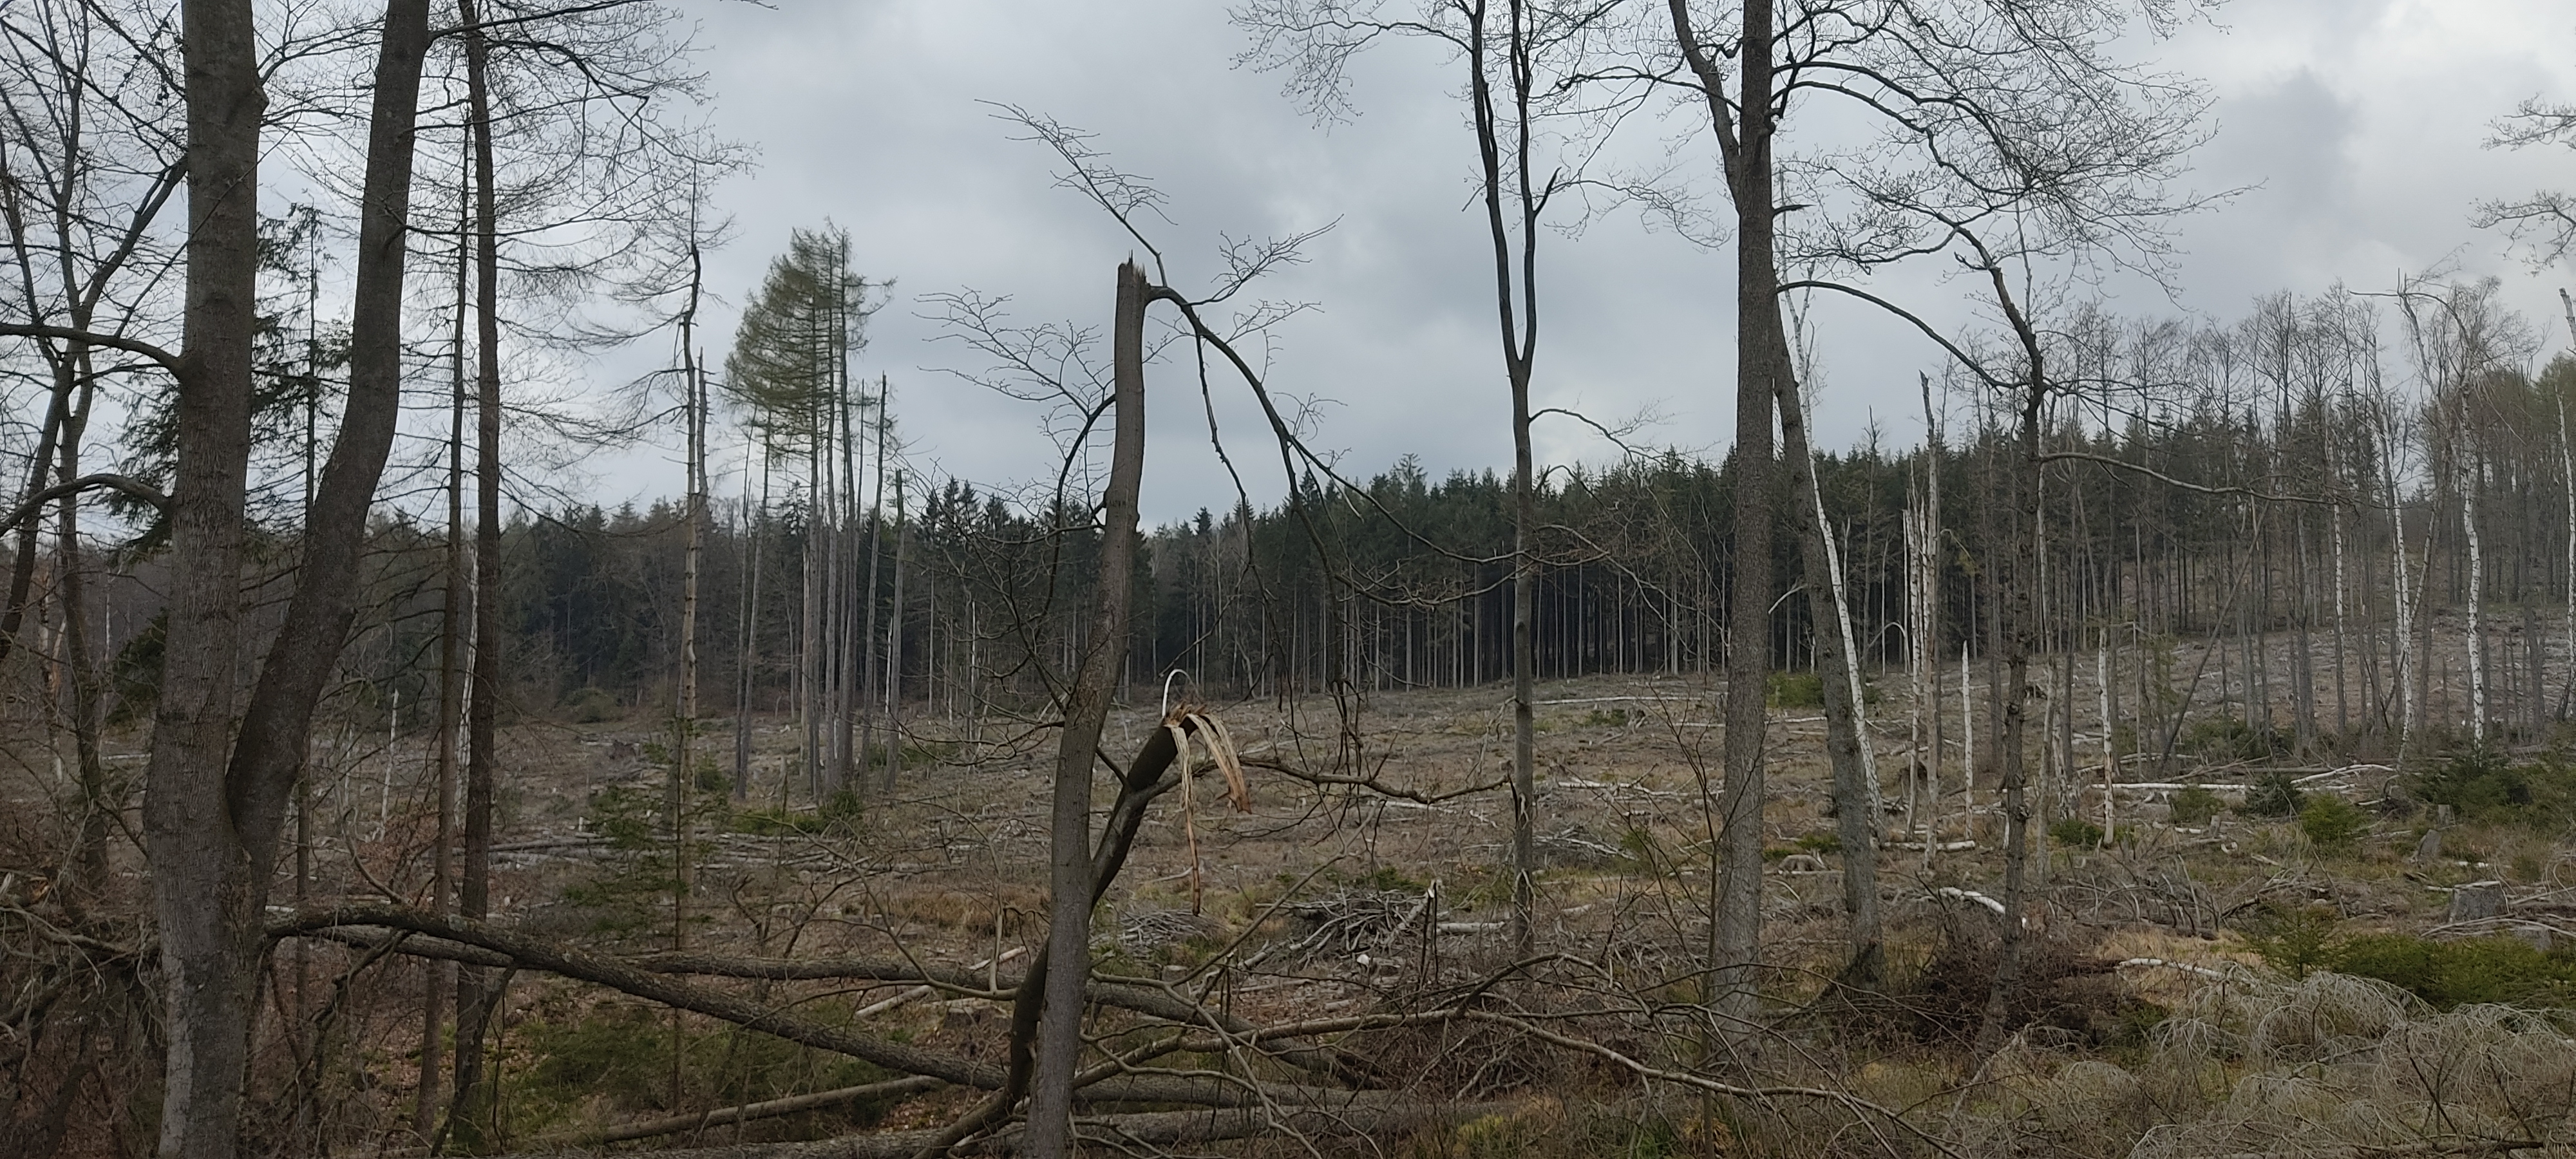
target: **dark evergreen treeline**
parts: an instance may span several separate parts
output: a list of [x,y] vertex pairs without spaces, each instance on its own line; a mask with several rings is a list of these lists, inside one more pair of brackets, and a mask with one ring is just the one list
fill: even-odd
[[[2470,701],[2472,672],[2430,640],[2476,604],[2492,720],[2533,723],[2564,708],[2566,668],[2549,658],[2569,579],[2566,456],[2557,410],[2576,378],[2564,359],[2536,379],[2498,369],[2424,402],[2321,377],[2304,383],[2213,363],[2206,348],[2187,355],[2228,375],[2129,415],[2062,414],[2051,438],[2042,529],[2054,650],[2115,669],[2113,720],[2183,702],[2278,728],[2286,745],[2446,719]],[[1489,472],[1431,478],[1411,459],[1358,485],[1304,478],[1296,503],[1200,514],[1151,534],[1128,680],[1142,685],[1180,667],[1210,696],[1297,695],[1344,681],[1360,691],[1479,684],[1509,673],[1510,535],[1503,482]],[[942,715],[1038,708],[1082,625],[1076,609],[1098,544],[1076,512],[1031,511],[955,480],[878,521],[878,550],[847,552],[882,573],[842,589],[877,596],[877,650],[899,645],[899,661],[872,666],[861,703],[882,703],[887,673],[900,681],[900,700]],[[1550,475],[1541,495],[1544,555],[1535,636],[1540,675],[1710,672],[1723,655],[1733,487],[1728,464],[1672,455]],[[531,703],[667,708],[675,675],[682,539],[676,507],[575,509],[515,523],[504,536],[509,665]],[[1939,446],[1892,450],[1879,441],[1821,460],[1819,473],[1862,655],[1882,667],[1908,663],[1908,504],[1923,508],[1939,471],[1932,656],[1987,655],[1997,606],[1986,584],[2005,433],[1968,402]],[[733,690],[747,654],[753,710],[794,710],[802,587],[771,580],[746,617],[742,582],[756,552],[766,575],[795,577],[810,541],[805,513],[792,500],[760,519],[722,511],[707,530],[700,654],[707,689]],[[1807,667],[1814,628],[1789,579],[1776,591],[1770,654],[1781,668]],[[1784,506],[1775,516],[1776,574],[1791,578],[1805,521]],[[2179,640],[2226,644],[2199,673],[2158,669]],[[705,711],[731,711],[720,690]]]

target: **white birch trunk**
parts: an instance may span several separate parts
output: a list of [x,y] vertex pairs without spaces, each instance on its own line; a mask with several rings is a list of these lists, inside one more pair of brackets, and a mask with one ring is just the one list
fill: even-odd
[[[2571,446],[2565,402],[2562,396],[2558,406],[2561,428],[2562,474],[2566,485],[2568,530],[2567,539],[2567,565],[2565,585],[2567,649],[2570,665],[2576,665],[2576,446]],[[2568,307],[2571,319],[2576,319],[2576,303],[2570,303]],[[2568,301],[2566,292],[2562,290],[2562,302]],[[2576,675],[2571,675],[2571,682],[2576,682]]]
[[1879,832],[1879,785],[1873,747],[1869,734],[1859,659],[1846,593],[1838,546],[1827,522],[1819,489],[1812,492],[1816,508],[1816,525],[1821,536],[1830,574],[1832,603],[1836,614],[1849,685],[1852,720],[1858,743],[1858,753],[1865,782],[1872,832]]
[[2395,471],[2393,439],[2383,446],[2383,469],[2392,527],[2392,593],[2396,615],[2395,664],[2399,706],[2397,726],[2401,741],[2409,734],[2419,709],[2420,689],[2416,687],[2413,669],[2413,607],[2402,511]]
[[2104,792],[2103,825],[2106,843],[2115,835],[2115,788],[2118,757],[2114,737],[2114,724],[2110,701],[2109,626],[2100,629],[2097,639],[2096,661],[2099,708],[2103,731],[2102,748],[2102,767]]
[[2464,519],[2469,551],[2469,613],[2468,636],[2473,740],[2483,744],[2486,737],[2488,703],[2483,632],[2483,554],[2477,507],[2477,495],[2483,470],[2483,461],[2474,457],[2463,489]]
[[1970,661],[1970,645],[1963,642],[1961,650],[1961,682],[1959,688],[1962,714],[1961,725],[1963,752],[1963,815],[1968,823],[1964,837],[1973,837],[1974,795],[1976,781],[1973,706],[1971,691],[1972,673]]

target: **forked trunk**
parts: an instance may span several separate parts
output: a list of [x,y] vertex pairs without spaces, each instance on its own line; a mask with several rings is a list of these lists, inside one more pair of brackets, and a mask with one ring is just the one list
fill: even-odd
[[242,701],[242,559],[259,250],[256,194],[263,96],[258,34],[249,0],[193,0],[181,10],[187,96],[189,212],[183,367],[177,401],[178,463],[170,523],[172,550],[167,652],[147,772],[145,822],[168,1006],[160,1152],[165,1159],[225,1159],[236,1150],[266,899],[285,813],[309,743],[311,714],[331,675],[354,614],[359,556],[368,513],[399,415],[403,274],[419,78],[427,43],[427,0],[390,0],[376,66],[353,298],[350,377],[344,420],[305,530],[302,563],[279,630],[247,702]]

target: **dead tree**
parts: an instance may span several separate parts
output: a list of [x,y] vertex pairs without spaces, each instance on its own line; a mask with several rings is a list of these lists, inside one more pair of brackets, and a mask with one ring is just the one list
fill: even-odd
[[[1289,73],[1288,90],[1319,118],[1347,115],[1347,63],[1381,37],[1420,37],[1446,46],[1463,72],[1479,162],[1476,177],[1494,271],[1494,294],[1513,434],[1510,654],[1513,685],[1513,817],[1510,850],[1514,943],[1526,955],[1532,948],[1537,863],[1535,686],[1541,551],[1532,441],[1532,385],[1540,331],[1538,243],[1551,203],[1582,180],[1583,148],[1548,152],[1551,134],[1593,135],[1605,130],[1632,94],[1601,95],[1585,56],[1608,22],[1610,5],[1542,0],[1430,0],[1405,19],[1380,15],[1378,6],[1337,0],[1264,0],[1240,10],[1236,19],[1257,37],[1251,58]],[[1327,638],[1337,648],[1347,631],[1340,601],[1332,602]],[[1348,683],[1355,661],[1328,662],[1336,690]],[[1596,102],[1576,111],[1574,93]]]

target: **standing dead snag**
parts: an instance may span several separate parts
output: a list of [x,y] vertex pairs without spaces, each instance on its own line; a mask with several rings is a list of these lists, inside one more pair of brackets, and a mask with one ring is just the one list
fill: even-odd
[[1069,1137],[1073,1082],[1080,1057],[1083,992],[1087,979],[1093,878],[1088,823],[1092,769],[1126,647],[1138,531],[1138,505],[1144,447],[1143,380],[1143,327],[1149,289],[1144,271],[1131,261],[1119,266],[1112,340],[1114,430],[1111,466],[1105,490],[1094,627],[1064,702],[1065,711],[1053,788],[1050,853],[1050,960],[1029,1111],[1028,1152],[1043,1157],[1064,1155]]
[[[1801,399],[1793,375],[1782,373],[1775,392],[1785,465],[1803,517],[1813,518],[1799,539],[1804,581],[1808,595],[1824,713],[1841,860],[1848,951],[1841,978],[1852,986],[1874,990],[1884,978],[1884,951],[1877,882],[1878,801],[1875,768],[1868,749],[1858,661],[1830,526],[1827,521]],[[1785,340],[1776,327],[1771,332],[1784,368],[1787,361]]]

